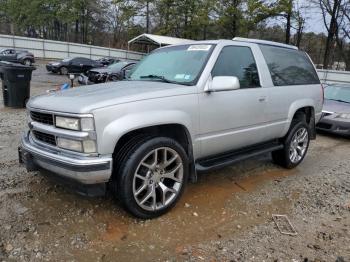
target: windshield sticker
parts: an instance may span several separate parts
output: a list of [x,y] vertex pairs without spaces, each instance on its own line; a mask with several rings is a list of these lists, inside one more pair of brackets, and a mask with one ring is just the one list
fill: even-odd
[[186,50],[191,51],[209,51],[211,47],[211,45],[192,45]]
[[191,75],[185,75],[184,78],[185,80],[189,80],[191,77]]
[[174,78],[177,79],[184,79],[185,78],[185,74],[176,74]]

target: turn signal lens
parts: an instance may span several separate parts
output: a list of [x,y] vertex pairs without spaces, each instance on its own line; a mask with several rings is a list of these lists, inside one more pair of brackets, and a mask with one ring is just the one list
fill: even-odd
[[82,142],[80,141],[69,139],[58,137],[57,138],[57,143],[58,147],[69,150],[73,151],[82,152],[83,152],[83,149]]

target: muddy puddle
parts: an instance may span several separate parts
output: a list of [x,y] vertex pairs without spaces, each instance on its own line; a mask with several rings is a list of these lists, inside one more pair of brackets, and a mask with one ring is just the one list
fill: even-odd
[[[38,192],[42,188],[47,188],[38,195],[28,195],[22,202],[24,207],[28,208],[31,220],[36,221],[35,230],[32,235],[31,241],[39,241],[38,245],[45,243],[47,249],[58,248],[64,250],[63,258],[67,259],[72,258],[92,261],[115,258],[126,261],[132,257],[134,261],[144,261],[153,258],[179,257],[186,253],[185,246],[202,242],[206,240],[214,240],[227,237],[235,233],[261,223],[267,222],[271,217],[271,213],[288,213],[290,200],[284,199],[277,199],[264,202],[263,206],[256,206],[254,201],[247,203],[245,197],[266,183],[272,181],[277,183],[287,176],[296,175],[297,171],[283,170],[273,166],[262,170],[246,172],[243,177],[235,174],[235,170],[228,168],[221,171],[200,176],[199,182],[195,184],[189,184],[180,202],[167,214],[157,219],[145,221],[139,220],[129,216],[112,198],[102,199],[83,198],[73,193],[68,192],[63,188],[52,183],[43,178],[41,183],[30,185],[30,192]],[[294,197],[297,198],[297,192]]]

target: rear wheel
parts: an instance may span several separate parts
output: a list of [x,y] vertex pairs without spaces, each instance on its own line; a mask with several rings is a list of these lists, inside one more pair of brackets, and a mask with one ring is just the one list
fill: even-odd
[[305,122],[305,117],[301,117],[296,119],[292,121],[291,127],[288,133],[283,142],[284,146],[283,149],[272,152],[272,157],[275,163],[289,169],[293,168],[299,165],[303,160],[308,150],[310,139],[310,130],[309,125]]
[[30,59],[24,59],[23,62],[24,65],[31,66],[32,63]]
[[165,213],[174,206],[182,194],[188,177],[188,162],[186,154],[184,150],[175,140],[164,137],[159,137],[141,141],[132,147],[122,160],[116,180],[118,196],[125,208],[135,216],[146,219],[156,217]]

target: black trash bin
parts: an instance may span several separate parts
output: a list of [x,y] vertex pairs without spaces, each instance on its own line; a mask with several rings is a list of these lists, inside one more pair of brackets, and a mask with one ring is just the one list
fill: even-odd
[[0,77],[2,81],[3,97],[4,105],[10,107],[21,108],[25,107],[26,102],[30,96],[30,84],[32,73],[36,68],[32,66],[28,66],[15,63],[6,62],[2,61],[0,64]]

